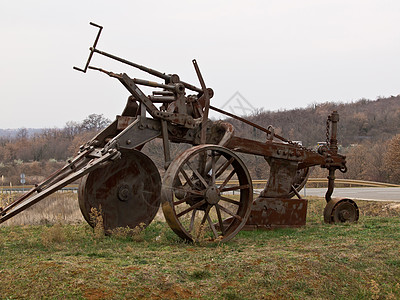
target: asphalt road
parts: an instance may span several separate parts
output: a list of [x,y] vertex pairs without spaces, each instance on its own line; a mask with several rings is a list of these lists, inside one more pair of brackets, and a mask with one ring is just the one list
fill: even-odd
[[[390,187],[382,188],[368,187],[363,188],[335,188],[332,198],[347,198],[359,200],[387,201],[400,202],[400,188],[394,188]],[[324,197],[327,189],[325,188],[306,188],[301,190],[300,194],[305,197],[310,196],[319,196]]]

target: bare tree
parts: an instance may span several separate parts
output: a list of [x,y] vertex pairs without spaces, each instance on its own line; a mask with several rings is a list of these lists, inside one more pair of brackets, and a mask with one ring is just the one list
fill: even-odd
[[388,142],[387,146],[387,150],[384,156],[384,161],[387,171],[388,169],[389,174],[389,178],[391,182],[396,183],[400,183],[400,134],[398,134]]
[[109,125],[111,121],[103,116],[103,114],[90,114],[89,116],[82,121],[82,125],[81,126],[84,131],[97,131],[102,129]]

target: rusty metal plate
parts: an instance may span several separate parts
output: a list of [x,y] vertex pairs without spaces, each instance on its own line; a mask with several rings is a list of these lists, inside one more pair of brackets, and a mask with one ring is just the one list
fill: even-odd
[[136,150],[132,150],[127,152],[123,152],[121,158],[109,163],[105,167],[94,170],[82,178],[79,188],[78,198],[81,211],[85,219],[91,226],[95,225],[93,221],[90,217],[91,209],[95,208],[99,211],[101,210],[103,217],[104,229],[108,231],[118,227],[128,227],[133,228],[139,225],[147,226],[154,218],[159,208],[160,204],[161,178],[158,171],[152,160],[142,153]]
[[252,210],[246,224],[243,228],[243,230],[265,229],[269,229],[283,227],[297,227],[304,226],[306,223],[307,208],[308,200],[304,199],[296,199],[266,198],[258,197],[253,203]]

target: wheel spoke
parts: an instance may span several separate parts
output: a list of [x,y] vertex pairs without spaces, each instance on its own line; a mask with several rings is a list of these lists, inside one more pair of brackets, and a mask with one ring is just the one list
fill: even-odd
[[200,225],[202,226],[204,225],[207,218],[209,214],[210,209],[211,209],[210,205],[208,205],[205,211],[205,213],[202,220]]
[[208,213],[207,218],[207,220],[214,235],[217,240],[218,237],[219,236],[217,231],[213,223],[212,222],[210,217]]
[[180,191],[189,193],[195,195],[200,196],[204,196],[204,193],[201,191],[194,190],[188,189],[175,188],[177,187],[173,188],[174,191]]
[[224,188],[225,186],[230,180],[232,178],[236,171],[233,169],[224,181],[219,188],[220,190]]
[[195,188],[195,185],[187,174],[185,170],[182,168],[180,168],[179,171],[181,172],[185,179],[188,184],[193,188]]
[[234,159],[232,156],[231,158],[224,163],[217,171],[216,174],[216,178],[217,178],[222,175],[227,168],[233,163]]
[[204,199],[200,201],[193,205],[176,215],[179,218],[184,215],[193,210],[198,208],[207,202]]
[[174,206],[179,205],[187,201],[190,197],[184,197],[184,198],[178,201],[174,202],[173,203]]
[[241,206],[240,205],[240,201],[237,201],[227,197],[221,196],[220,195],[220,199],[223,201],[227,202],[237,205]]
[[240,207],[241,203],[240,202],[229,198],[228,197],[220,196],[220,199],[226,202],[228,202],[232,204],[239,205]]
[[224,188],[220,189],[220,192],[224,192],[238,190],[247,189],[251,186],[248,184],[244,184],[246,185],[231,186],[233,187]]
[[217,214],[219,225],[220,229],[222,233],[222,235],[225,235],[225,229],[222,218],[220,208],[217,204],[215,207]]
[[197,169],[193,167],[191,163],[188,160],[186,163],[193,172],[202,183],[206,189],[208,186],[208,184],[207,183],[201,174],[199,173]]
[[240,216],[235,214],[224,207],[218,204],[216,204],[217,207],[218,205],[220,209],[231,216],[239,220],[240,221],[241,221],[244,219]]
[[188,232],[189,231],[190,232],[193,230],[194,226],[195,218],[197,210],[198,209],[194,209],[192,213],[191,219],[190,223]]

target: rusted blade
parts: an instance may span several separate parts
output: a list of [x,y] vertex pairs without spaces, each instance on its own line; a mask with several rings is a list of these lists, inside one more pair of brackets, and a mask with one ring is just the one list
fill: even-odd
[[266,198],[258,197],[253,203],[251,213],[243,230],[266,229],[292,227],[298,227],[306,225],[307,208],[308,200],[304,199],[273,198]]
[[128,152],[123,152],[121,159],[115,161],[102,168],[97,169],[82,178],[79,188],[78,198],[81,211],[85,219],[91,226],[95,225],[90,216],[92,207],[102,212],[103,218],[104,228],[106,232],[119,227],[127,227],[134,228],[139,225],[145,227],[153,220],[159,208],[160,202],[161,179],[158,170],[150,158],[138,151],[133,150]]

